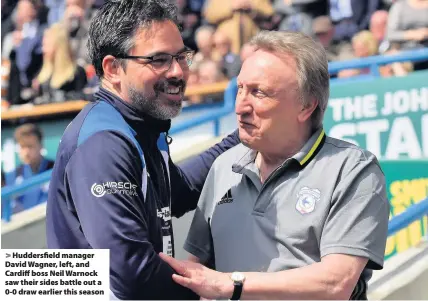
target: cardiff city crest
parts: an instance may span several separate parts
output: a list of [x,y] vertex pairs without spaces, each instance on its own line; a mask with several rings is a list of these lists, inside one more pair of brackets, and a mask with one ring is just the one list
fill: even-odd
[[296,210],[302,214],[306,214],[310,213],[315,210],[316,204],[320,199],[321,195],[319,190],[317,189],[312,189],[308,187],[304,187],[302,188],[301,188],[297,195]]

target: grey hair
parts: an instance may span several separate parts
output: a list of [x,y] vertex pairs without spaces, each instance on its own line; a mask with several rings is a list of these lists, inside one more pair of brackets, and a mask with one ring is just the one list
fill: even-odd
[[322,125],[324,114],[327,107],[329,96],[329,80],[328,63],[326,54],[324,48],[310,37],[302,33],[297,32],[275,31],[260,31],[249,43],[255,46],[256,50],[261,49],[275,53],[291,55],[295,59],[297,68],[297,79],[302,103],[306,108],[310,103],[312,98],[318,99],[318,106],[311,115],[313,129],[319,129]]

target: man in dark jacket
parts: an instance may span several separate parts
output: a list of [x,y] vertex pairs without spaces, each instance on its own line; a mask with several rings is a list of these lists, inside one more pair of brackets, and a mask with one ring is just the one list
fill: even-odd
[[380,0],[329,0],[330,8],[330,16],[335,26],[335,31],[334,40],[339,42],[344,41],[350,41],[355,34],[363,30],[368,29],[371,16],[379,7]]
[[47,239],[49,248],[97,248],[110,249],[110,283],[111,297],[121,299],[191,299],[198,298],[191,291],[172,282],[173,269],[157,256],[160,251],[174,256],[174,247],[171,216],[178,217],[195,208],[206,176],[216,156],[238,143],[237,133],[233,134],[203,154],[193,159],[181,168],[174,165],[169,156],[167,138],[172,118],[180,113],[193,52],[184,46],[177,24],[176,7],[167,0],[112,0],[105,3],[94,18],[89,31],[89,54],[102,85],[95,102],[86,106],[67,128],[61,140],[52,177],[47,208]]

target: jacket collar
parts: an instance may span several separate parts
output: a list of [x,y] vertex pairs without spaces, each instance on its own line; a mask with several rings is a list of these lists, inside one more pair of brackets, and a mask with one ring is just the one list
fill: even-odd
[[[301,149],[301,150],[294,155],[290,158],[285,161],[282,165],[283,165],[291,159],[297,161],[302,168],[306,166],[316,155],[322,147],[324,143],[326,135],[324,129],[320,128],[312,134],[312,135]],[[249,148],[248,150],[242,158],[238,162],[233,165],[232,170],[238,173],[242,173],[243,169],[247,168],[250,170],[254,171],[258,170],[255,164],[255,159],[258,152]]]

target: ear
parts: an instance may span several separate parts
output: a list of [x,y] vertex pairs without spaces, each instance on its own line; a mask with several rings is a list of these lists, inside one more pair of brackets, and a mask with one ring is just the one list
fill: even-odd
[[310,118],[312,114],[318,106],[319,102],[318,100],[312,97],[311,100],[307,106],[303,107],[302,108],[298,115],[298,120],[302,123],[306,122]]
[[120,77],[121,67],[120,62],[114,57],[110,55],[106,55],[108,56],[105,56],[102,62],[103,72],[104,70],[104,75],[103,77],[109,82],[114,85],[119,84],[121,81]]

